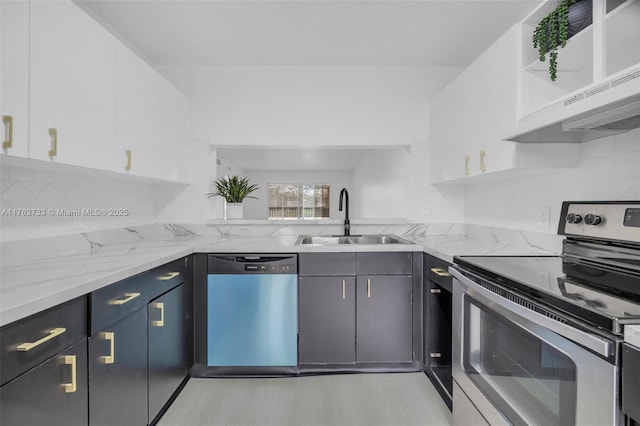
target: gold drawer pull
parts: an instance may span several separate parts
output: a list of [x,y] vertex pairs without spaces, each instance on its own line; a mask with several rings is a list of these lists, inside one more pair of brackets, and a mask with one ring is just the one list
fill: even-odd
[[368,277],[367,282],[367,298],[370,298],[371,296],[371,281]]
[[131,151],[132,150],[128,149],[124,151],[127,158],[127,162],[125,166],[125,171],[129,172],[131,169]]
[[76,355],[67,355],[63,357],[63,363],[66,365],[71,365],[71,383],[65,383],[61,385],[66,393],[75,393],[77,389],[77,378]]
[[451,276],[448,272],[441,268],[431,268],[430,271],[441,277],[449,277]]
[[57,129],[55,128],[49,128],[48,132],[51,137],[51,148],[48,152],[49,157],[53,158],[53,157],[57,156]]
[[48,331],[48,335],[40,339],[35,342],[29,343],[24,343],[17,346],[16,350],[20,352],[26,352],[66,332],[66,328],[58,327],[59,328],[54,328]]
[[342,299],[346,299],[346,280],[342,280]]
[[471,159],[471,157],[467,155],[466,157],[465,155],[465,175],[470,175],[470,172],[469,163]]
[[13,136],[13,117],[11,116],[5,115],[7,116],[3,116],[3,123],[6,127],[6,132],[7,138],[3,143],[2,147],[6,150],[7,149],[12,148]]
[[165,280],[170,280],[180,275],[180,272],[170,272],[166,274],[159,277],[158,280],[167,281]]
[[160,302],[158,302],[152,304],[152,308],[161,310],[160,311],[160,320],[155,321],[151,321],[152,326],[159,327],[163,327],[164,325],[164,303]]
[[103,364],[113,364],[115,361],[115,332],[104,332],[99,334],[101,339],[110,341],[110,354],[106,356],[101,356],[101,360]]
[[140,296],[141,293],[126,293],[125,296],[127,296],[123,299],[116,299],[109,302],[110,303],[108,304],[120,306],[118,305],[123,305],[131,301]]
[[485,172],[487,168],[486,167],[485,160],[486,152],[485,150],[481,150],[480,153],[480,169],[483,173]]

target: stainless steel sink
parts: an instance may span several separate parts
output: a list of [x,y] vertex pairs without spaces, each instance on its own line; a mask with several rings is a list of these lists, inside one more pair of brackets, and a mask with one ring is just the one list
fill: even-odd
[[316,235],[312,236],[306,235],[300,235],[296,241],[296,245],[325,245],[348,244],[376,244],[413,244],[412,242],[392,234],[376,234],[374,235],[364,235],[342,236],[333,235],[329,236]]

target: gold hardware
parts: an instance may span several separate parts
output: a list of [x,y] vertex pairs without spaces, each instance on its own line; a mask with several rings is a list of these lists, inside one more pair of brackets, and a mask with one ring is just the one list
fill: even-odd
[[2,146],[4,150],[12,147],[13,137],[13,118],[14,117],[6,115],[8,116],[3,116],[3,124],[6,126],[7,130],[7,139],[4,141]]
[[48,152],[49,157],[53,158],[53,157],[57,156],[57,129],[53,128],[48,128],[48,132],[51,137],[51,148]]
[[128,149],[124,151],[127,158],[127,162],[125,166],[125,171],[129,172],[131,169],[131,151],[132,150]]
[[481,150],[480,153],[480,170],[483,172],[487,171],[486,170],[485,160],[486,152],[485,150]]
[[63,357],[63,363],[66,365],[71,365],[71,383],[65,383],[61,385],[66,393],[75,393],[77,389],[76,359],[76,355],[67,355]]
[[371,296],[371,282],[369,278],[367,280],[367,298],[370,298]]
[[100,332],[100,338],[104,340],[110,340],[110,355],[106,356],[102,356],[100,357],[103,364],[113,364],[115,361],[115,332]]
[[441,277],[449,277],[450,275],[448,272],[441,268],[431,268],[430,271]]
[[342,299],[346,299],[346,280],[342,280]]
[[159,327],[163,327],[164,325],[164,303],[160,302],[159,302],[152,304],[152,308],[161,310],[160,311],[160,320],[151,322],[153,326]]
[[140,293],[126,293],[124,299],[116,299],[109,302],[110,305],[115,305],[120,306],[118,305],[123,305],[140,296]]
[[159,277],[158,280],[167,281],[165,280],[170,280],[180,275],[180,272],[171,272]]
[[471,159],[472,158],[468,155],[466,156],[465,157],[465,175],[470,175],[469,163]]
[[35,342],[29,343],[24,343],[17,346],[16,350],[20,352],[26,352],[62,334],[66,332],[66,328],[58,327],[59,328],[54,328],[48,331],[48,335],[40,339]]

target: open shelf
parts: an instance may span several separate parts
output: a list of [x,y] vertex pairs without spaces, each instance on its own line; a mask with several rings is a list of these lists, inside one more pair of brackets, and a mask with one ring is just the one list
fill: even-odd
[[605,51],[607,76],[609,76],[640,62],[640,1],[636,0],[628,0],[607,14],[606,19],[606,40]]

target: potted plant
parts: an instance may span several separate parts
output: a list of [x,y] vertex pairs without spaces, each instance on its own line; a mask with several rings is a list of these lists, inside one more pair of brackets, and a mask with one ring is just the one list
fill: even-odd
[[205,195],[208,197],[220,196],[225,198],[224,219],[237,219],[243,217],[243,212],[242,203],[245,198],[249,198],[258,199],[256,197],[248,195],[260,188],[255,184],[249,184],[249,178],[235,176],[227,176],[214,180],[213,185],[216,191]]
[[558,47],[565,47],[567,40],[588,26],[592,23],[592,0],[562,0],[558,6],[548,15],[539,22],[533,34],[533,47],[538,50],[540,61],[544,62],[548,52],[549,54],[549,71],[551,80],[555,81],[557,77],[557,67]]

